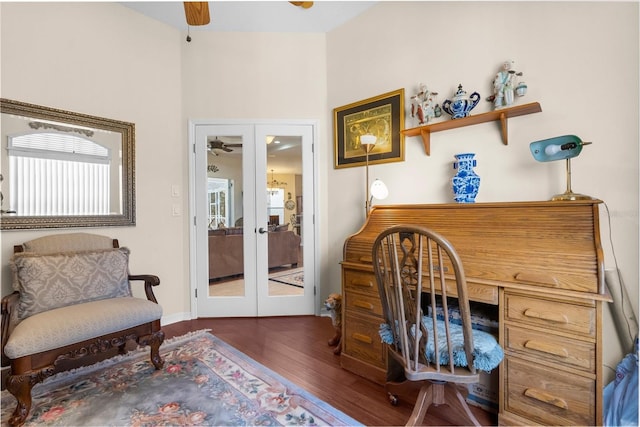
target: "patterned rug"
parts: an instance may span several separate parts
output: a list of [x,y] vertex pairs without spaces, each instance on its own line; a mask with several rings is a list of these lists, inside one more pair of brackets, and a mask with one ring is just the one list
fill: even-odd
[[[150,363],[148,349],[142,349],[84,368],[54,376],[34,387],[32,411],[25,426],[120,426],[213,425],[217,426],[258,425],[278,426],[283,425],[360,425],[358,422],[273,372],[206,331],[198,331],[165,342],[160,349],[165,362],[163,370],[156,371]],[[15,399],[5,389],[2,393],[1,421],[4,426],[15,406]]]
[[286,271],[278,273],[274,273],[269,276],[269,280],[272,281],[285,284],[302,288],[304,288],[304,268],[297,268],[295,269]]

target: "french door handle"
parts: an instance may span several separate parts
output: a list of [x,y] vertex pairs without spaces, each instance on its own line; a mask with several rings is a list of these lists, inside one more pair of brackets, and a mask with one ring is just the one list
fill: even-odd
[[258,230],[258,231],[260,234],[264,234],[267,233],[267,229],[266,231],[263,227],[260,227]]

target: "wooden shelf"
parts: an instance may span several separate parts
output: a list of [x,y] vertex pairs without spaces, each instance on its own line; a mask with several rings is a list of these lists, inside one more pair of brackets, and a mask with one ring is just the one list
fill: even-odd
[[403,130],[400,132],[406,136],[422,136],[424,146],[426,155],[430,155],[430,137],[431,133],[493,121],[500,121],[503,145],[508,145],[508,134],[507,119],[509,118],[541,112],[541,105],[537,102],[510,107],[470,116],[465,118],[453,119],[408,129]]

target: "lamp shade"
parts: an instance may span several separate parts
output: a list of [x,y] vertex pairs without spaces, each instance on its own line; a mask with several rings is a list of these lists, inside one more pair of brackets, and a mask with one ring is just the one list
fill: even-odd
[[533,142],[530,145],[530,149],[533,156],[537,161],[543,162],[567,159],[575,157],[579,155],[583,146],[590,143],[583,143],[581,139],[574,135],[566,135]]
[[373,198],[380,200],[386,199],[387,198],[389,193],[387,187],[384,183],[384,182],[378,179],[376,179],[371,185],[370,191]]
[[552,200],[556,201],[575,200],[584,200],[591,199],[591,197],[573,192],[571,188],[571,158],[578,156],[581,152],[583,146],[592,142],[584,142],[575,135],[565,135],[561,136],[533,142],[530,145],[530,149],[533,156],[538,162],[545,162],[559,160],[566,160],[566,178],[567,186],[565,192],[554,196]]
[[372,146],[376,144],[376,142],[377,138],[373,135],[369,134],[365,134],[360,136],[360,141],[363,146]]

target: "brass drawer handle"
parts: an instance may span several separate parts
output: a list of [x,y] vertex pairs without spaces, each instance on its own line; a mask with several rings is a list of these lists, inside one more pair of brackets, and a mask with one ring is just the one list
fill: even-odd
[[515,279],[519,281],[539,284],[549,286],[556,287],[560,285],[556,277],[541,273],[525,272],[520,272],[515,275]]
[[529,340],[524,343],[524,348],[535,350],[565,358],[569,357],[568,356],[568,351],[564,348],[547,343],[533,340]]
[[364,281],[356,279],[352,279],[351,282],[352,285],[362,287],[373,287],[373,283],[370,281]]
[[568,405],[565,400],[538,389],[533,388],[529,388],[525,390],[524,395],[531,398],[535,399],[544,403],[550,404],[559,408],[564,409],[568,409]]
[[539,312],[533,309],[528,309],[524,311],[524,316],[553,322],[566,324],[569,323],[566,315],[560,313],[546,312]]
[[373,310],[373,304],[367,302],[365,301],[358,300],[354,301],[354,306],[361,308],[363,308],[369,310]]
[[370,344],[373,342],[372,341],[371,337],[366,335],[357,333],[353,333],[352,336],[352,338],[358,341],[364,342],[365,343]]

